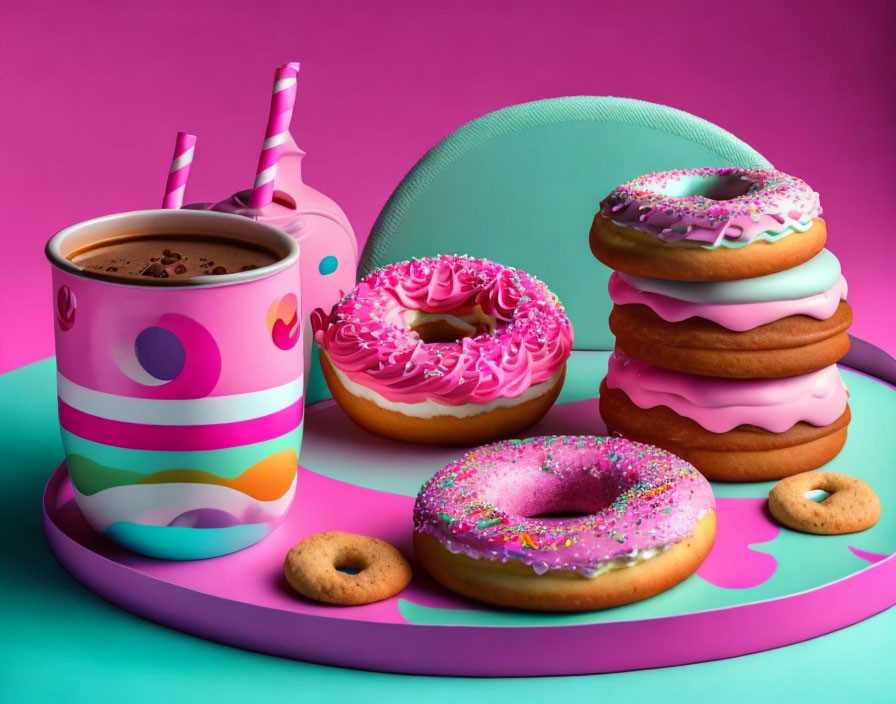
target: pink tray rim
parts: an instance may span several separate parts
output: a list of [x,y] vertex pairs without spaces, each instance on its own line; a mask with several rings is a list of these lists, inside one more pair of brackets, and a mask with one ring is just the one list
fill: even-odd
[[562,626],[477,626],[398,624],[351,620],[274,609],[214,596],[168,583],[95,553],[68,536],[54,521],[50,506],[67,474],[63,464],[50,478],[43,496],[43,525],[50,548],[63,567],[80,583],[117,606],[154,621],[197,636],[249,650],[330,665],[409,674],[483,676],[524,676],[594,674],[687,664],[742,655],[797,643],[856,623],[896,604],[896,553],[841,580],[784,597],[707,611],[638,621]]

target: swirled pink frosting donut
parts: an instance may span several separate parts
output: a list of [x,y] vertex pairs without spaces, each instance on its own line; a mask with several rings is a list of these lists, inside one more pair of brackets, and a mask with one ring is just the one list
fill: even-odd
[[[394,264],[369,274],[326,316],[319,310],[311,317],[315,340],[324,349],[335,367],[348,379],[370,389],[392,402],[415,403],[430,401],[443,405],[484,404],[499,398],[516,398],[531,386],[552,379],[571,354],[573,331],[560,303],[542,282],[522,271],[485,260],[459,256],[442,256],[431,259],[417,259]],[[429,315],[472,316],[481,318],[478,334],[452,342],[425,342],[411,327],[412,319],[418,312]]]
[[694,317],[710,320],[732,331],[742,332],[794,315],[805,315],[821,320],[827,320],[833,316],[842,300],[846,300],[848,291],[846,279],[841,275],[837,282],[822,293],[796,299],[739,303],[701,303],[682,300],[661,294],[639,290],[617,271],[610,275],[608,286],[610,298],[616,305],[635,304],[645,305],[667,322],[678,322]]
[[682,416],[689,418],[710,432],[723,433],[743,424],[754,425],[776,433],[784,432],[802,421],[819,427],[829,425],[839,418],[846,409],[848,394],[835,364],[811,373],[787,378],[765,379],[735,379],[701,376],[657,368],[616,351],[610,357],[606,381],[609,388],[622,390],[635,405],[641,408],[665,406]]
[[[592,577],[614,568],[626,567],[657,555],[692,534],[698,519],[715,506],[710,484],[690,463],[662,449],[616,437],[554,436],[519,440],[509,440],[475,449],[435,474],[418,493],[414,510],[415,531],[433,535],[450,551],[474,558],[504,562],[513,558],[533,567],[536,573],[565,569]],[[579,512],[587,515],[565,518],[539,518],[540,513]]]
[[740,247],[759,239],[773,241],[793,232],[808,230],[814,218],[821,214],[819,195],[800,179],[776,170],[727,167],[665,171],[641,176],[617,187],[601,203],[600,215],[619,224],[648,232],[667,242],[686,240],[710,247]]

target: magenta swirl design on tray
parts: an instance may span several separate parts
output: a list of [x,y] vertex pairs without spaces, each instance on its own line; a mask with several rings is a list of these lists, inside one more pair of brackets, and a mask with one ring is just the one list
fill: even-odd
[[846,409],[848,394],[835,364],[811,373],[785,378],[763,379],[737,379],[702,376],[657,368],[616,351],[610,357],[606,380],[608,388],[621,390],[637,407],[644,408],[666,406],[678,414],[691,419],[710,432],[724,433],[744,424],[754,425],[774,433],[782,433],[802,421],[821,427],[831,424],[839,418]]
[[[449,550],[476,559],[506,561],[513,558],[533,567],[537,574],[564,568],[590,577],[652,557],[691,535],[698,520],[716,505],[709,483],[690,463],[666,451],[619,437],[553,436],[520,440],[509,440],[477,448],[435,474],[421,489],[414,507],[415,531],[431,534]],[[538,515],[563,511],[588,513],[582,517],[549,518]]]
[[870,563],[874,564],[883,560],[891,555],[869,552],[852,546],[848,546],[849,551],[857,557]]
[[713,549],[695,573],[700,577],[716,587],[728,589],[749,589],[763,584],[775,574],[778,565],[776,556],[756,548],[777,538],[781,530],[780,526],[771,519],[767,511],[767,498],[717,498],[717,513],[719,517]]
[[[338,370],[354,381],[377,392],[390,401],[412,403],[430,400],[445,405],[484,404],[501,397],[515,398],[531,386],[552,379],[570,355],[573,338],[572,327],[558,300],[542,282],[527,273],[484,260],[454,255],[400,262],[371,273],[327,315],[319,309],[311,317],[315,338]],[[470,329],[470,335],[455,342],[425,342],[411,326],[421,317],[446,318]]]
[[802,180],[774,169],[750,169],[726,167],[676,170],[647,174],[616,187],[601,203],[600,212],[602,216],[624,226],[648,232],[667,242],[686,240],[708,247],[739,247],[759,239],[772,241],[795,231],[807,231],[822,211],[818,194]]

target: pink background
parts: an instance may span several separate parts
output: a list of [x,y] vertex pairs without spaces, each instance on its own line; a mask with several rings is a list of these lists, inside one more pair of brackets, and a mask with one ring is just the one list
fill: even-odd
[[686,110],[721,125],[753,146],[780,168],[800,176],[821,193],[833,250],[842,261],[856,315],[853,333],[896,352],[896,317],[893,313],[896,224],[886,222],[896,189],[894,119],[896,115],[896,67],[891,46],[896,4],[890,0],[815,1],[779,0],[611,3],[523,1],[513,2],[277,2],[156,0],[151,3],[93,2],[89,12],[69,2],[3,3],[0,9],[3,108],[0,112],[0,150],[7,217],[1,236],[6,263],[0,276],[0,372],[53,354],[49,269],[41,250],[47,238],[65,225],[103,213],[159,206],[176,130],[194,131],[199,136],[188,201],[217,199],[251,183],[262,136],[275,64],[294,59],[303,62],[292,132],[306,152],[305,180],[341,203],[363,243],[377,213],[396,184],[427,148],[468,120],[512,103],[570,94],[606,94],[640,98]]

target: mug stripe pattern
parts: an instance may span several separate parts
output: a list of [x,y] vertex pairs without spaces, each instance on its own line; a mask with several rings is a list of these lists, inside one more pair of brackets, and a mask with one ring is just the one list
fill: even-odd
[[237,422],[196,425],[156,425],[122,422],[96,416],[81,411],[59,400],[59,417],[61,426],[71,433],[98,443],[140,450],[167,450],[174,451],[213,450],[260,442],[274,438],[292,430],[301,423],[303,414],[303,402],[301,398],[291,405],[270,415]]
[[170,559],[191,559],[232,552],[257,542],[277,526],[290,507],[296,489],[298,457],[295,448],[300,447],[303,412],[303,381],[301,377],[281,386],[253,393],[172,401],[118,396],[86,388],[58,375],[59,413],[70,476],[78,503],[93,528],[139,553]]

